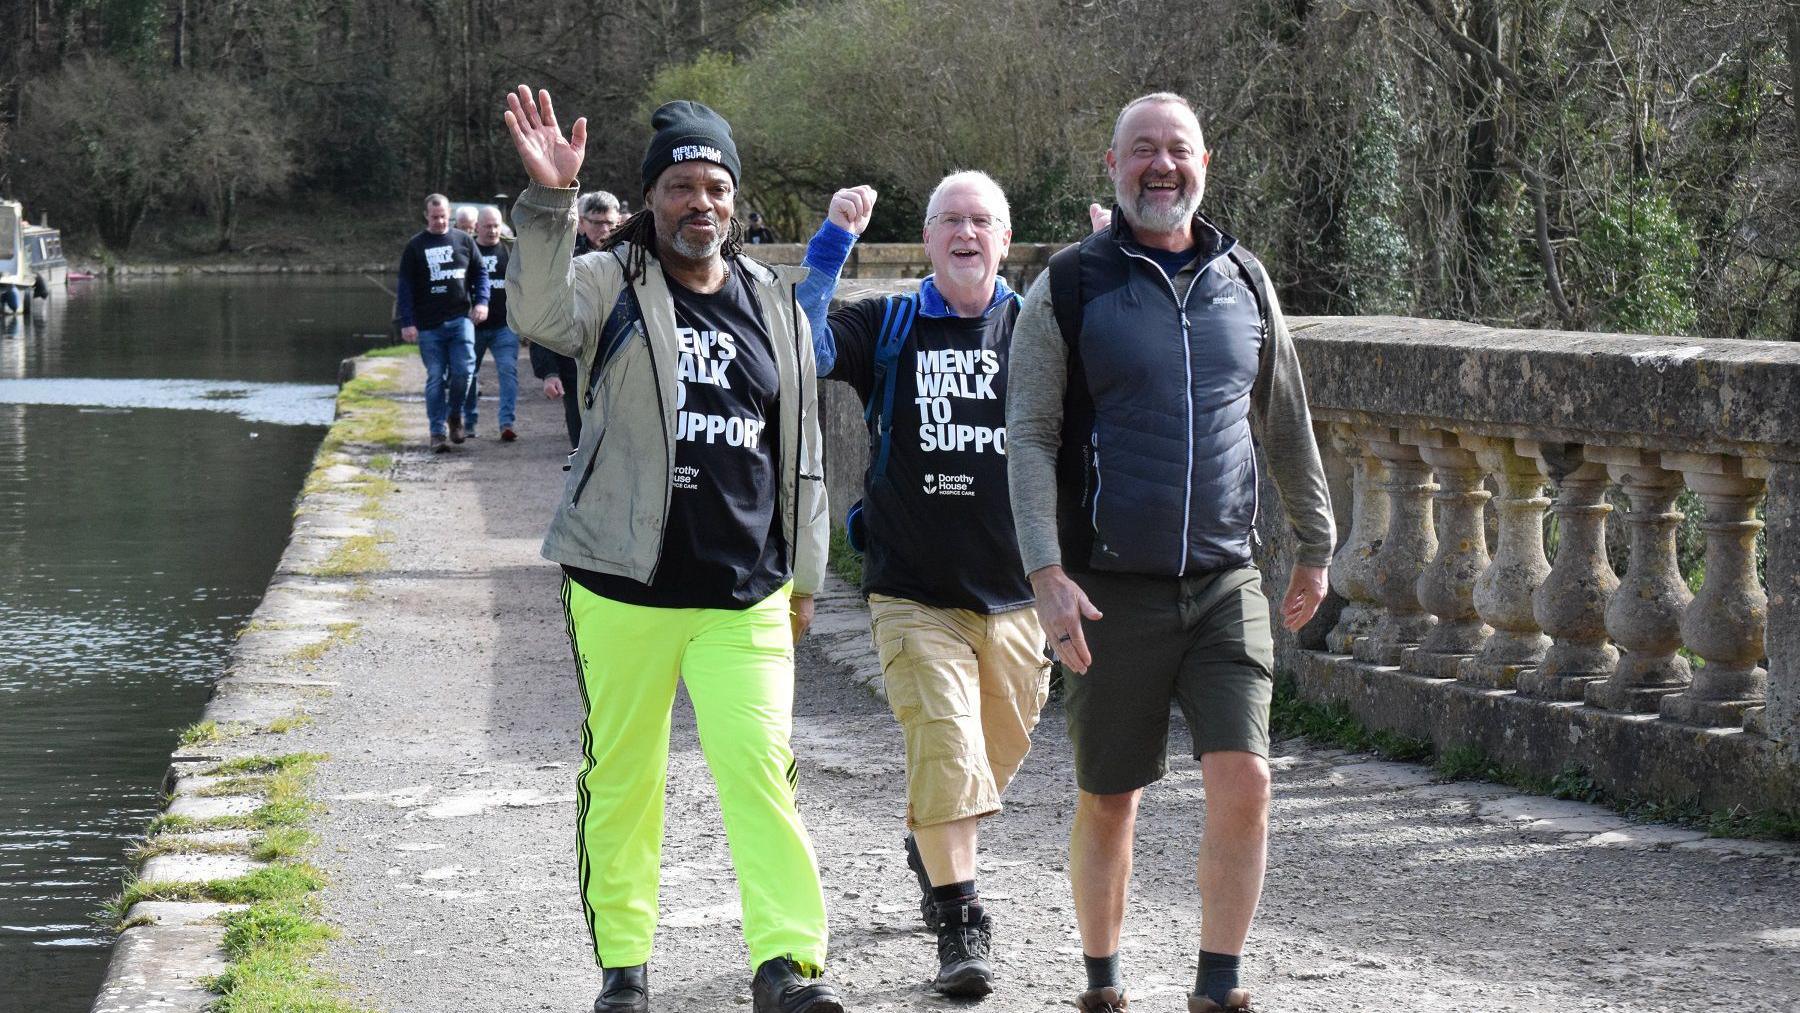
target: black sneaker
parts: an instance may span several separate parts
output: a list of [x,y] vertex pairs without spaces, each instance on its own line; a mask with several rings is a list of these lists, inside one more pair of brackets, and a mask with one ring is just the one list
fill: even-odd
[[622,968],[603,968],[603,987],[593,1006],[594,1013],[648,1013],[647,965],[641,964]]
[[933,888],[917,847],[915,837],[909,833],[904,840],[907,865],[915,875],[921,893],[920,908],[922,918],[927,928],[934,932],[938,932],[940,925],[932,892]]
[[991,993],[993,985],[993,972],[991,962],[991,921],[980,905],[960,904],[939,913],[938,944],[939,971],[932,984],[937,991],[945,995],[964,998],[978,998]]
[[752,987],[754,1013],[844,1013],[844,1007],[834,989],[822,981],[802,977],[796,964],[784,956],[765,961],[758,969]]

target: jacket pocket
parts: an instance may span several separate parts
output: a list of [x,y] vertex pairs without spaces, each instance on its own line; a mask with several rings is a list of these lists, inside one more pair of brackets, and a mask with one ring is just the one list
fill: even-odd
[[594,449],[589,453],[586,466],[572,494],[569,506],[572,508],[578,505],[585,489],[593,474],[599,455],[604,443],[606,431],[603,427],[596,439]]

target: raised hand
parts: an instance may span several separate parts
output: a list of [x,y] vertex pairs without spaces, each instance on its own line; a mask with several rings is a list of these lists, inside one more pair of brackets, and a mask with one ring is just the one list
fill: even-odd
[[544,186],[563,188],[572,186],[584,160],[587,130],[586,117],[577,119],[566,141],[556,120],[550,94],[547,90],[540,90],[535,101],[528,86],[520,85],[515,93],[509,93],[504,118],[526,171],[532,181]]
[[1111,209],[1098,203],[1090,203],[1088,210],[1092,232],[1098,233],[1110,227],[1112,214]]
[[826,219],[855,235],[861,235],[869,223],[877,198],[877,192],[867,184],[838,190],[831,199]]

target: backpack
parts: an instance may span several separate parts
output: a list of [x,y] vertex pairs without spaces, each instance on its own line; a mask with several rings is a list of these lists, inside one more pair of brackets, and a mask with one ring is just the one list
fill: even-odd
[[[894,394],[898,375],[897,362],[917,316],[919,296],[915,293],[885,297],[882,323],[875,350],[873,382],[864,420],[875,446],[869,476],[871,480],[885,474],[892,440]],[[867,549],[867,536],[862,499],[858,499],[847,511],[845,523],[848,542],[855,552],[864,553]]]

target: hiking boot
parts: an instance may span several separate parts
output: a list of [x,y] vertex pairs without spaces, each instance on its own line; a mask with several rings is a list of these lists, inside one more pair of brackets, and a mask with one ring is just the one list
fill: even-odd
[[1191,994],[1188,998],[1188,1013],[1253,1013],[1250,995],[1247,989],[1237,988],[1228,991],[1226,1004],[1222,1006],[1211,998],[1198,994]]
[[922,918],[927,928],[934,932],[939,931],[940,925],[932,892],[933,888],[917,847],[915,837],[909,833],[904,840],[908,868],[914,873],[921,893],[920,908]]
[[621,968],[603,968],[603,987],[593,1006],[594,1013],[648,1013],[647,964]]
[[1123,1013],[1128,1007],[1128,1001],[1122,987],[1107,986],[1103,988],[1089,990],[1080,994],[1075,1001],[1076,1009],[1085,1013]]
[[822,981],[801,977],[797,964],[785,957],[778,957],[764,962],[758,969],[752,987],[754,1013],[843,1013],[844,1009],[835,989]]
[[430,435],[429,446],[432,453],[445,453],[448,449],[448,443],[445,436],[441,434],[434,433]]
[[450,441],[456,444],[462,444],[465,440],[464,428],[462,422],[459,418],[452,417],[448,421],[449,435]]
[[966,998],[979,998],[992,992],[993,974],[991,962],[991,920],[979,905],[961,904],[937,913],[940,925],[937,930],[939,971],[932,984],[943,995]]
[[501,426],[500,433],[500,439],[504,442],[514,442],[518,437],[516,431],[512,425]]

